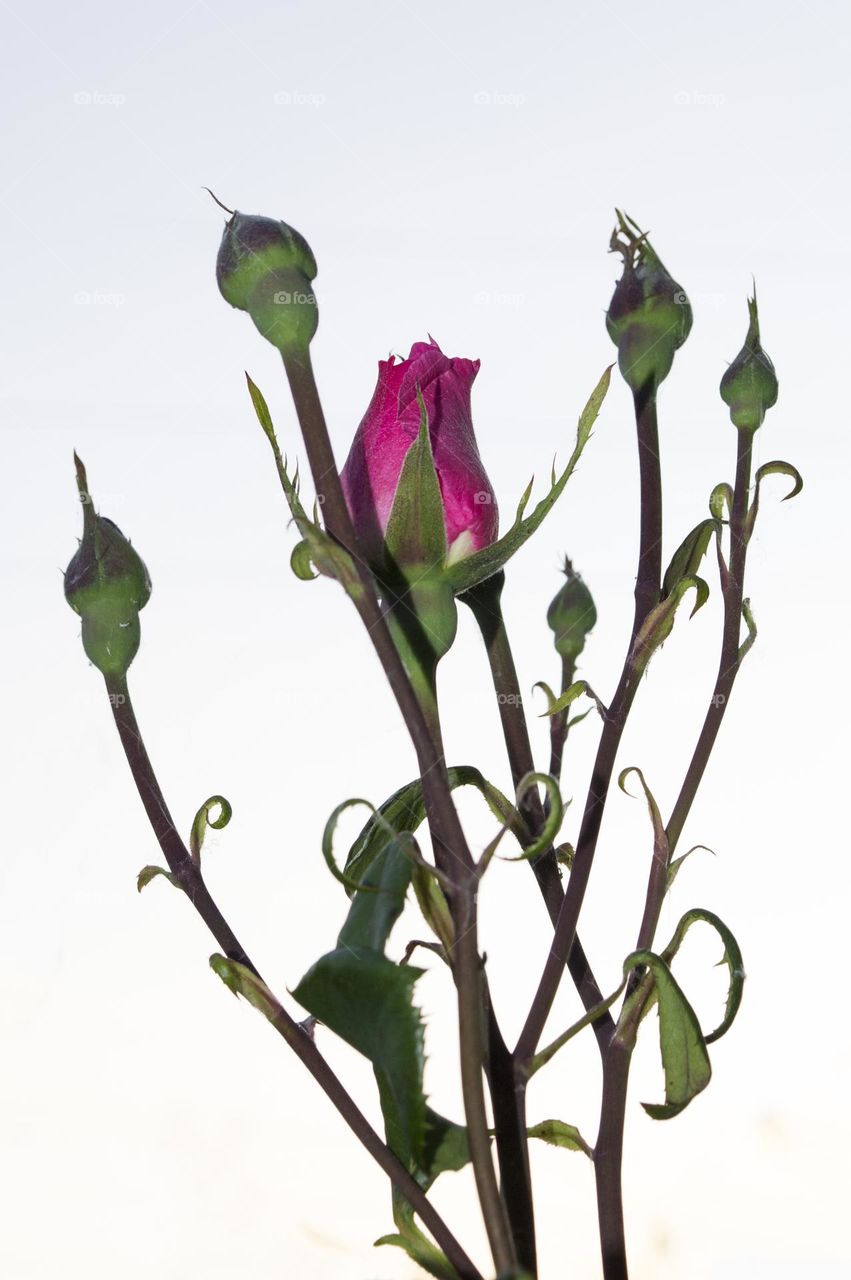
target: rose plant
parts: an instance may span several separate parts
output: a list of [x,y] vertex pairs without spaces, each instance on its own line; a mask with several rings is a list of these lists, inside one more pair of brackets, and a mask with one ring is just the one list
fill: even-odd
[[[141,642],[139,614],[150,596],[150,579],[140,556],[111,521],[95,512],[84,466],[75,460],[84,516],[82,541],[65,574],[65,597],[81,618],[85,652],[103,676],[123,749],[166,864],[144,867],[138,888],[161,875],[184,892],[220,947],[209,963],[227,986],[256,1007],[287,1042],[391,1181],[394,1232],[377,1243],[398,1245],[426,1271],[445,1280],[527,1279],[539,1275],[529,1139],[546,1141],[589,1156],[595,1179],[604,1280],[625,1280],[629,1272],[620,1179],[632,1050],[646,1014],[656,1007],[666,1094],[644,1110],[660,1122],[678,1115],[709,1084],[709,1046],[730,1029],[741,1000],[745,973],[738,943],[721,919],[701,907],[683,914],[666,946],[655,943],[665,897],[687,854],[676,852],[741,665],[757,634],[749,600],[743,596],[746,560],[764,479],[777,473],[802,486],[792,465],[774,460],[752,471],[754,437],[777,398],[777,376],[761,344],[756,298],[750,299],[746,342],[720,383],[735,430],[735,479],[714,485],[704,517],[681,540],[663,571],[658,395],[692,326],[691,304],[642,231],[620,212],[611,243],[624,265],[605,319],[635,410],[641,513],[633,616],[619,681],[605,702],[577,670],[597,617],[591,592],[570,561],[545,615],[561,665],[555,688],[546,685],[551,744],[547,771],[536,769],[514,659],[500,603],[506,565],[552,510],[586,446],[610,385],[606,369],[581,412],[569,462],[530,511],[531,483],[501,535],[496,497],[479,453],[470,405],[479,360],[446,356],[434,340],[415,342],[407,359],[380,361],[377,386],[338,473],[309,356],[318,321],[315,257],[304,237],[281,221],[229,211],[216,266],[220,291],[281,352],[314,482],[316,501],[310,514],[282,455],[265,399],[250,377],[247,385],[299,535],[291,566],[300,580],[326,575],[339,582],[370,634],[416,751],[419,773],[373,808],[341,865],[333,847],[340,816],[361,800],[341,800],[325,823],[320,852],[342,889],[340,919],[327,924],[327,948],[291,990],[301,1016],[271,991],[207,889],[201,868],[205,830],[227,825],[231,805],[218,794],[201,804],[185,842],[172,819],[136,720],[126,675]],[[665,818],[642,770],[618,761],[621,738],[649,662],[669,636],[683,600],[700,609],[711,590],[702,564],[713,549],[724,616],[716,681],[671,813]],[[647,888],[632,937],[621,942],[622,982],[604,995],[579,938],[577,927],[613,782],[638,788],[649,810]],[[529,864],[552,926],[552,942],[520,1035],[512,1046],[504,1037],[478,942],[479,889],[495,856]],[[448,765],[443,748],[436,670],[454,642],[459,600],[476,616],[497,698],[511,783],[508,795],[471,765]],[[589,1141],[566,1121],[527,1116],[527,1082],[587,1028],[597,1040],[602,1074],[599,1129]],[[423,1085],[425,1028],[415,998],[422,957],[442,967],[457,999],[463,1117],[448,1119],[429,1107]],[[716,931],[729,977],[726,1005],[717,1027],[704,1029],[674,973],[679,946],[695,923]],[[492,1258],[475,1263],[428,1195],[436,1178],[470,1164]],[[599,728],[589,788],[576,830],[565,840],[561,772],[567,734],[589,714]],[[320,1045],[329,1034],[338,1036],[370,1060],[385,1126],[381,1137],[327,1063]],[[459,786],[478,789],[494,817],[493,837],[477,857],[470,849],[453,799]],[[565,971],[575,985],[586,1012],[548,1045],[543,1030]],[[399,959],[388,954],[391,934],[409,895],[415,897],[430,937],[410,942]]]

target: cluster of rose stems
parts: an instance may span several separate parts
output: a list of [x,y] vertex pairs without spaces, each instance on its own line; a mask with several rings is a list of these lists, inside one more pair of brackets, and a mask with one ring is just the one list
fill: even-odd
[[[603,1077],[599,1133],[593,1148],[604,1280],[627,1280],[621,1186],[623,1131],[630,1062],[643,1003],[634,1001],[629,1019],[616,1026],[577,936],[577,923],[589,878],[619,745],[642,671],[636,644],[641,628],[661,595],[662,501],[654,384],[634,392],[640,471],[641,517],[634,620],[619,685],[606,712],[566,890],[562,885],[554,849],[547,850],[531,864],[554,929],[553,942],[530,1010],[514,1050],[505,1045],[489,995],[477,939],[477,891],[481,870],[467,844],[449,786],[436,706],[413,687],[386,622],[371,572],[360,554],[334,457],[306,345],[282,353],[326,529],[352,556],[361,584],[351,595],[373,643],[415,747],[437,868],[449,894],[455,930],[452,970],[457,989],[462,1089],[471,1161],[495,1268],[500,1277],[536,1273],[535,1234],[527,1140],[525,1095],[528,1078],[565,966],[571,975],[600,1048]],[[715,688],[694,753],[665,832],[671,859],[714,745],[738,668],[753,433],[739,428],[738,460],[731,512],[729,566],[718,548],[724,604],[723,642]],[[143,743],[124,675],[106,676],[111,707],[136,786],[169,868],[226,955],[261,976],[205,886],[199,865],[177,832]],[[326,1062],[308,1030],[275,1001],[274,1025],[431,1233],[462,1280],[482,1280],[481,1274],[412,1176],[374,1130]],[[500,603],[504,577],[502,571],[462,597],[474,613],[487,649],[514,787],[535,769],[515,666]],[[654,857],[636,949],[651,947],[667,885],[667,867]],[[521,791],[520,810],[532,837],[543,831],[547,808],[535,786]],[[565,712],[553,717],[551,773],[559,781],[567,724]],[[484,1079],[489,1083],[500,1179],[493,1164]],[[649,998],[652,981],[639,976],[631,985]],[[573,663],[564,659],[563,690],[573,681]]]

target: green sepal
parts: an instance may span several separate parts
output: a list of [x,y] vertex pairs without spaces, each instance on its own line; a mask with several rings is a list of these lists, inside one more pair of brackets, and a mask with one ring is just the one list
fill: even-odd
[[685,862],[691,854],[698,850],[702,850],[710,853],[715,856],[714,851],[707,846],[700,844],[696,844],[689,849],[683,854],[676,858],[671,860],[668,866],[668,870],[666,888],[666,892],[670,891],[679,872]]
[[593,1152],[576,1127],[558,1120],[549,1119],[527,1128],[528,1137],[542,1140],[551,1145],[571,1150],[582,1151],[588,1158],[593,1158]]
[[721,521],[725,518],[724,513],[726,508],[728,520],[732,510],[733,498],[733,488],[728,482],[719,482],[712,490],[709,500],[709,509],[713,519]]
[[718,1027],[704,1037],[705,1043],[709,1044],[721,1038],[731,1027],[741,1003],[745,978],[743,959],[739,945],[733,934],[720,918],[708,910],[696,908],[685,913],[679,922],[670,943],[660,954],[666,964],[670,965],[689,929],[694,923],[705,922],[715,929],[724,944],[724,951],[721,963],[726,964],[730,978],[724,1017]]
[[498,572],[538,528],[561,494],[574,470],[587,443],[610,384],[612,365],[604,372],[582,412],[578,424],[575,447],[562,474],[553,484],[548,494],[536,506],[530,516],[524,518],[524,512],[531,493],[531,482],[525,491],[519,505],[515,521],[510,530],[493,544],[447,567],[446,572],[448,578],[457,593],[465,592]]
[[385,548],[391,564],[398,569],[413,566],[437,567],[443,564],[448,550],[443,503],[432,451],[426,407],[421,391],[417,386],[417,396],[421,414],[418,434],[405,456],[384,535]]

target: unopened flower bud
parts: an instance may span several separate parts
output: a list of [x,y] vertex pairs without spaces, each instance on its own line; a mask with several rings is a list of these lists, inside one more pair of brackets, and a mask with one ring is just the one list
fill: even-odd
[[720,396],[729,407],[731,420],[737,428],[755,432],[761,425],[766,411],[775,404],[778,394],[778,382],[772,362],[761,346],[756,295],[748,301],[750,322],[744,346],[723,375],[720,385]]
[[78,484],[84,517],[83,538],[64,575],[64,593],[69,604],[82,619],[82,636],[85,652],[93,664],[106,676],[124,676],[138,650],[140,639],[139,612],[150,598],[151,584],[146,567],[136,551],[112,521],[95,513],[86,485],[86,474],[82,462],[75,456]]
[[596,609],[590,592],[581,577],[574,570],[570,560],[566,558],[564,568],[565,582],[550,604],[547,614],[547,622],[554,634],[555,648],[562,657],[574,664],[583,649],[587,636],[597,622]]
[[234,307],[248,312],[261,334],[281,350],[291,347],[306,347],[316,332],[318,321],[318,310],[312,285],[317,269],[313,253],[303,237],[284,222],[256,215],[246,215],[236,211],[226,224],[216,263],[216,278],[221,295]]
[[622,376],[634,392],[658,387],[670,371],[676,350],[685,342],[692,325],[692,310],[685,291],[670,275],[645,236],[636,225],[617,211],[619,225],[612,234],[610,248],[623,256],[623,272],[612,297],[606,318],[608,333],[618,349],[618,363]]

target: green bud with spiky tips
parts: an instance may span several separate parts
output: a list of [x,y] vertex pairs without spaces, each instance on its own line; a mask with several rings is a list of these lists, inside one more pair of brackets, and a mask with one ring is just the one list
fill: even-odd
[[85,468],[75,453],[78,490],[83,508],[83,538],[64,575],[64,594],[69,604],[82,619],[82,638],[85,651],[91,662],[107,677],[124,676],[138,651],[140,641],[139,612],[150,598],[151,584],[147,569],[136,551],[112,521],[95,513],[88,490]]
[[766,411],[775,404],[778,396],[778,381],[772,362],[761,346],[756,291],[754,297],[748,300],[749,324],[744,346],[723,375],[720,385],[720,396],[729,407],[731,420],[737,428],[755,432],[762,424]]
[[299,233],[282,221],[256,215],[246,215],[236,211],[227,222],[217,257],[216,276],[219,289],[225,300],[238,309],[248,312],[261,334],[280,350],[308,347],[318,324],[318,310],[312,282],[317,272],[315,258],[305,239]]
[[616,210],[618,225],[612,233],[610,250],[622,254],[623,272],[612,297],[606,317],[607,330],[618,351],[618,363],[621,374],[634,393],[655,390],[670,372],[676,350],[686,341],[692,325],[692,310],[686,293],[665,268],[646,236],[631,219]]
[[554,644],[557,652],[574,665],[584,647],[587,636],[596,624],[597,618],[596,609],[590,592],[580,575],[574,571],[571,561],[566,557],[564,567],[565,582],[550,604],[547,614],[547,622],[554,635]]

